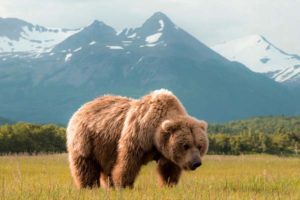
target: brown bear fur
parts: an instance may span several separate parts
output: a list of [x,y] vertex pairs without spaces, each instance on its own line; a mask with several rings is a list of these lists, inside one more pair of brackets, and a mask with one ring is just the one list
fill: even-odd
[[207,123],[189,116],[178,99],[169,91],[162,89],[153,92],[145,96],[138,100],[117,96],[103,96],[85,104],[73,115],[69,122],[67,130],[67,147],[69,155],[70,169],[75,182],[79,188],[99,186],[106,188],[115,186],[118,187],[132,187],[135,179],[142,165],[153,160],[157,161],[157,169],[160,185],[175,185],[178,181],[180,177],[182,169],[194,169],[193,163],[197,162],[196,167],[201,164],[201,159],[206,153],[208,148],[207,129]]

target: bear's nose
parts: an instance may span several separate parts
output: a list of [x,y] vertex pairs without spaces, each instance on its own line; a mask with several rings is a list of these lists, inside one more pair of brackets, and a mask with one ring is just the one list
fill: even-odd
[[202,163],[199,161],[197,161],[193,163],[191,167],[191,170],[194,170],[200,166],[201,166]]

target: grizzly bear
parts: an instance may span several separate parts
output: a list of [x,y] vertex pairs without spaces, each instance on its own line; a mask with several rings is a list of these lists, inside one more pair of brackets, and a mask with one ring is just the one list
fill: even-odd
[[157,161],[157,169],[160,186],[166,185],[171,186],[178,183],[182,170],[194,170],[201,165],[202,158],[206,153],[208,148],[207,123],[189,116],[177,97],[167,90],[162,89],[154,91],[140,99],[134,99],[118,96],[105,95],[85,104],[74,113],[69,122],[67,129],[67,148],[69,155],[70,170],[76,185],[81,188],[100,186],[105,188],[112,187],[133,187],[134,181],[140,170],[141,166],[153,160]]

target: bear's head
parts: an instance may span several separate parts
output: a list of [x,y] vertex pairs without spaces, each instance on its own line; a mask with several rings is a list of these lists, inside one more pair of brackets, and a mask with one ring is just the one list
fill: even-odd
[[188,170],[194,170],[201,165],[202,158],[206,153],[208,149],[207,124],[205,121],[198,120],[194,118],[186,116],[181,116],[173,119],[164,120],[161,125],[158,129],[156,136],[156,142],[157,148],[163,156],[170,160],[183,169]]

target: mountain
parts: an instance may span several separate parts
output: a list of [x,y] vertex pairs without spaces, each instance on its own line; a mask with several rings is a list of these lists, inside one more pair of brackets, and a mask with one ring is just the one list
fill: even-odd
[[213,46],[212,49],[213,49],[228,59],[233,61],[237,61],[242,63],[254,72],[263,73],[271,78],[276,81],[282,83],[289,85],[296,85],[300,86],[300,56],[292,54],[287,53],[274,45],[270,42],[264,37],[260,35],[252,35],[226,42]]
[[0,53],[26,52],[33,52],[37,53],[48,52],[57,44],[61,42],[68,37],[77,32],[81,30],[79,29],[50,28],[38,25],[34,25],[19,19],[13,18],[0,18]]
[[81,31],[69,37],[64,41],[59,44],[54,48],[53,52],[61,51],[69,49],[77,50],[81,47],[85,45],[93,45],[97,43],[113,42],[113,41],[117,40],[116,31],[111,27],[102,22],[95,20],[92,24],[86,27]]
[[48,52],[44,52],[35,57],[23,57],[5,56],[5,61],[0,62],[0,112],[11,118],[22,121],[65,123],[76,109],[85,102],[107,93],[130,96],[136,98],[156,89],[165,88],[173,91],[182,101],[190,114],[199,118],[217,122],[250,117],[259,115],[298,114],[300,111],[297,99],[286,87],[260,74],[253,72],[243,65],[237,62],[232,62],[224,58],[191,35],[176,25],[163,13],[159,12],[152,15],[140,28],[128,28],[118,33],[111,27],[100,21],[95,21],[80,31],[71,35]]

